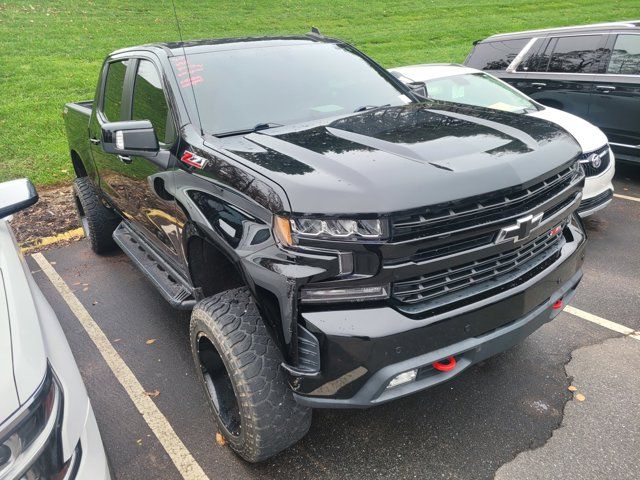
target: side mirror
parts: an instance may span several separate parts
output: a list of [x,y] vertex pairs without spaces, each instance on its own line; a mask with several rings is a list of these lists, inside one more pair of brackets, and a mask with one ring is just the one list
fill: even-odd
[[102,125],[102,147],[105,152],[108,153],[126,156],[130,155],[139,156],[153,156],[159,152],[159,145],[155,131],[150,121],[146,120],[137,120],[135,121],[126,121],[106,123]]
[[33,184],[27,178],[0,183],[0,219],[9,216],[34,204],[38,201],[38,195]]
[[428,97],[427,87],[425,83],[426,82],[410,82],[406,84],[412,91],[414,94],[423,99],[427,99]]

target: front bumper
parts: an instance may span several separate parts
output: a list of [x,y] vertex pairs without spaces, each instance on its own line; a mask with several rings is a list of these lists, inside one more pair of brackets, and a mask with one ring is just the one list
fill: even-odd
[[[573,240],[564,244],[559,258],[546,268],[516,287],[449,312],[423,319],[411,319],[390,307],[318,312],[305,312],[301,314],[305,327],[319,339],[321,371],[317,376],[290,378],[295,398],[300,404],[317,408],[348,408],[374,406],[434,386],[457,375],[475,363],[494,355],[520,342],[543,324],[551,320],[560,311],[553,308],[554,303],[561,298],[566,303],[571,299],[582,276],[581,268],[584,256],[585,234],[578,228],[571,226]],[[392,388],[386,388],[395,375],[418,368],[417,380]],[[435,372],[430,365],[453,355],[457,361],[456,368],[447,372]]]
[[593,214],[603,209],[612,201],[613,197],[613,189],[608,189],[597,195],[593,197],[586,199],[582,201],[577,212],[582,219]]

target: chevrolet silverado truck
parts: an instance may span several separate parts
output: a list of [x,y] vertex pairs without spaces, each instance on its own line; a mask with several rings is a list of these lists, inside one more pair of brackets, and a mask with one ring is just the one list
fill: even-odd
[[98,255],[119,245],[173,307],[191,310],[190,339],[194,363],[220,430],[233,450],[251,463],[263,460],[299,441],[309,429],[312,408],[347,408],[372,406],[427,389],[518,343],[559,313],[581,280],[586,235],[575,211],[581,200],[584,173],[578,161],[581,151],[575,139],[558,126],[538,118],[474,106],[427,99],[424,84],[405,85],[370,58],[348,44],[316,33],[300,36],[206,40],[146,45],[118,50],[105,58],[94,100],[64,106],[71,161],[75,170],[74,196],[79,218],[92,248]]

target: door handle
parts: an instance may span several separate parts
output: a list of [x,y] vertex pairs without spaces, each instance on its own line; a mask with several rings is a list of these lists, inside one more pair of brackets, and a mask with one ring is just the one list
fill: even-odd
[[610,91],[615,91],[616,89],[616,87],[615,86],[607,85],[597,85],[596,88],[597,90]]
[[132,163],[132,159],[128,156],[120,155],[118,155],[118,159],[123,163],[126,164],[130,164]]
[[546,87],[547,85],[546,83],[540,82],[532,82],[531,84],[532,86],[541,87]]
[[90,139],[90,143],[94,145],[99,145],[100,143],[100,139],[91,137]]

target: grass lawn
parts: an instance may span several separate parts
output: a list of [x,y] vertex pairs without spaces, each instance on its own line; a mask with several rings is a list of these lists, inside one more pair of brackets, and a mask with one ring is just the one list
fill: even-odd
[[[72,175],[61,111],[65,102],[92,98],[102,60],[111,51],[121,47],[157,41],[178,40],[178,35],[170,0],[84,1],[61,0],[42,2],[1,2],[0,10],[0,181],[28,175],[37,185],[55,184],[71,179]],[[496,33],[526,29],[640,18],[640,0],[615,1],[589,0],[576,1],[420,0],[369,1],[341,0],[284,1],[246,0],[187,1],[175,0],[185,39],[216,37],[303,33],[315,25],[325,34],[347,40],[386,66],[428,62],[462,62],[469,51],[472,41]]]

